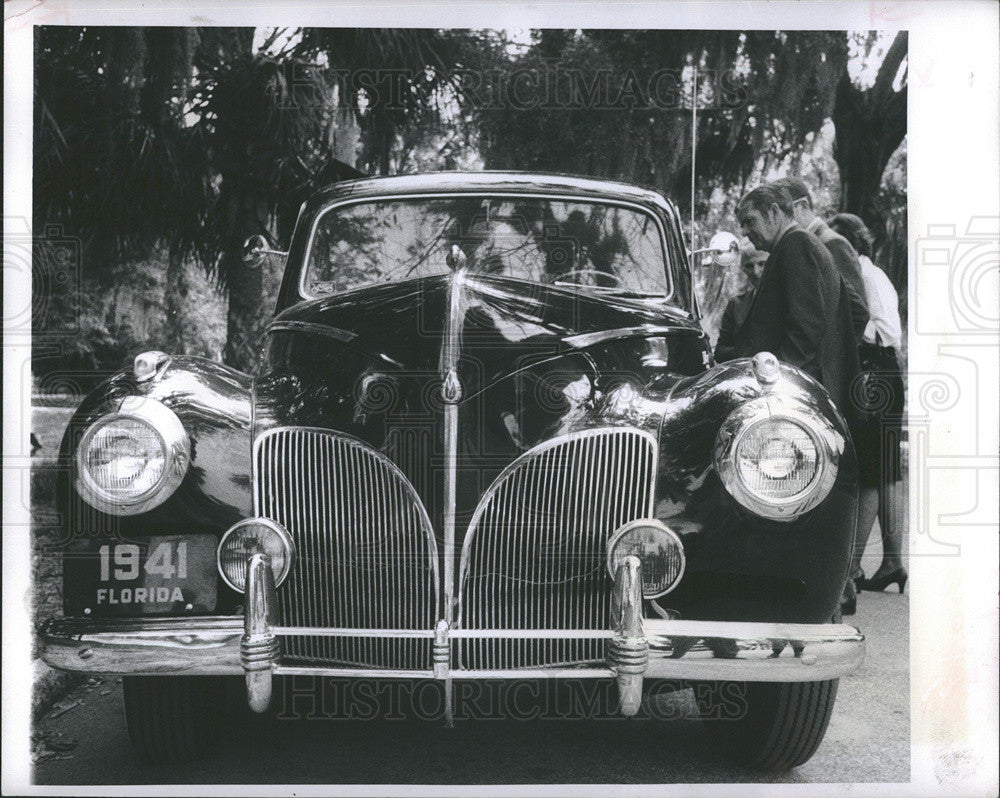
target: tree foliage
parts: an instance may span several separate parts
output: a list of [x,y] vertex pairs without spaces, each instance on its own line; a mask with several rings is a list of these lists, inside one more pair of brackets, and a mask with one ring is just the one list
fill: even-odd
[[[483,168],[571,172],[629,180],[686,200],[691,180],[691,110],[694,68],[698,68],[697,216],[708,225],[720,224],[748,183],[775,169],[800,169],[833,117],[841,209],[860,213],[872,225],[885,253],[898,260],[905,201],[905,159],[894,161],[892,181],[880,180],[905,131],[905,33],[896,37],[871,88],[856,85],[848,75],[851,40],[844,32],[804,31],[540,30],[515,41],[503,32],[424,29],[38,27],[35,46],[34,228],[56,226],[80,243],[80,283],[105,292],[128,271],[160,261],[164,272],[162,345],[181,352],[207,350],[190,340],[198,315],[188,304],[204,293],[189,267],[199,265],[228,296],[226,361],[250,369],[256,360],[275,275],[245,268],[239,255],[245,236],[262,231],[280,249],[287,244],[300,203],[318,186],[342,178],[355,165],[368,175],[447,168]],[[732,285],[724,274],[697,275],[713,313]],[[59,310],[35,321],[53,330],[75,312],[63,296],[48,304]],[[73,347],[92,339],[96,358],[107,363],[114,328],[93,324],[108,333],[100,338],[77,337]],[[809,163],[826,165],[821,152]]]
[[85,253],[93,256],[93,264],[113,263],[144,256],[164,237],[189,245],[196,239],[207,197],[202,180],[207,161],[195,131],[183,127],[182,120],[191,79],[191,66],[197,35],[193,28],[45,27],[37,29],[35,48],[34,227],[56,224],[81,238]]
[[511,59],[502,52],[495,66],[508,86],[532,73],[557,84],[548,101],[521,108],[516,101],[480,110],[482,147],[487,167],[543,169],[606,176],[647,184],[671,196],[685,196],[690,182],[693,67],[699,70],[697,156],[703,198],[717,185],[743,184],[765,153],[777,158],[802,145],[807,134],[817,131],[832,110],[834,88],[846,65],[847,47],[843,34],[823,32],[655,31],[542,31],[523,53]]
[[[903,296],[906,292],[906,269],[905,154],[896,164],[887,186],[883,184],[888,165],[904,140],[907,130],[908,62],[908,38],[906,30],[895,35],[878,69],[873,84],[866,88],[859,87],[845,72],[838,84],[832,117],[836,130],[834,153],[840,172],[841,188],[841,209],[854,213],[864,220],[874,235],[877,258]],[[902,181],[897,173],[902,169]]]
[[[433,79],[417,81],[400,94],[398,108],[372,102],[372,92],[356,81],[358,69],[403,71],[413,76],[442,74],[439,51],[447,37],[439,31],[337,30],[275,31],[256,48],[251,28],[99,28],[43,27],[36,37],[35,229],[54,224],[83,242],[82,268],[86,275],[145,257],[160,246],[165,256],[171,298],[184,291],[182,262],[193,257],[229,292],[227,362],[248,369],[255,363],[266,304],[264,274],[245,269],[239,256],[246,235],[264,231],[279,245],[287,243],[299,204],[316,187],[342,175],[344,148],[335,146],[336,130],[345,123],[344,109],[360,120],[363,161],[388,173],[390,148],[403,124],[417,125],[435,109],[428,95]],[[350,79],[337,83],[336,71],[348,71]],[[168,316],[179,317],[183,309],[176,306]],[[274,46],[283,33],[287,43]]]

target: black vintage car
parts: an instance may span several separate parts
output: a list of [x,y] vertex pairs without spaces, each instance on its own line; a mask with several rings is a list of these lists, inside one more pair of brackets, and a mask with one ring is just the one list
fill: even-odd
[[[692,687],[713,737],[751,765],[775,769],[800,765],[817,750],[832,712],[838,677],[859,666],[865,639],[836,616],[851,553],[857,489],[855,456],[843,418],[816,381],[768,354],[715,365],[698,314],[677,209],[659,195],[632,186],[567,176],[444,173],[341,182],[304,205],[292,238],[262,374],[250,376],[206,360],[148,352],[84,399],[64,438],[60,509],[66,525],[64,612],[41,629],[43,657],[58,669],[124,674],[126,720],[135,745],[150,758],[179,758],[200,751],[220,676],[243,676],[251,709],[267,710],[275,677],[304,674],[371,679],[433,679],[443,684],[449,721],[453,680],[595,679],[617,684],[622,714],[641,712],[645,685],[661,680]],[[718,695],[729,696],[731,713],[718,713]]]

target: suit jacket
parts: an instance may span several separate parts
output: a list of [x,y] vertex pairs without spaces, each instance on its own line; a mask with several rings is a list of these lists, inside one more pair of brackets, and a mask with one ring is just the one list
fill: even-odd
[[860,341],[870,318],[865,287],[858,253],[846,238],[837,233],[818,217],[807,230],[817,236],[830,252],[837,268],[847,287],[850,303],[852,324],[856,338]]
[[718,338],[716,343],[715,354],[716,361],[721,362],[737,357],[737,332],[741,326],[751,306],[754,294],[754,290],[752,288],[734,297],[729,301],[722,316]]
[[736,335],[737,356],[751,356],[761,351],[770,351],[780,360],[800,368],[823,384],[837,406],[846,416],[851,417],[850,384],[859,371],[858,348],[852,324],[848,291],[828,249],[815,236],[800,228],[794,227],[784,233],[772,250],[745,318]]

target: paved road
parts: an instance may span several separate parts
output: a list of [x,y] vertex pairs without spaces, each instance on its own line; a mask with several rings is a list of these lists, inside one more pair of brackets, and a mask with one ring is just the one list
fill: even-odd
[[675,719],[573,721],[557,719],[464,721],[447,730],[440,722],[413,720],[242,720],[231,729],[210,757],[184,766],[146,766],[131,753],[121,714],[121,690],[115,679],[92,680],[62,701],[35,728],[37,784],[264,783],[581,783],[620,782],[672,783],[713,782],[893,782],[909,780],[908,596],[864,593],[855,622],[868,636],[868,657],[860,671],[841,680],[835,713],[825,740],[813,759],[793,772],[777,777],[739,771],[709,756],[688,690],[660,701],[661,714]]

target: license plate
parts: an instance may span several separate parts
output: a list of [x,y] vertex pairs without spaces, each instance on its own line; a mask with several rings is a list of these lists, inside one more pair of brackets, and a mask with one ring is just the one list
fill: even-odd
[[[86,614],[102,616],[212,612],[216,606],[217,576],[215,562],[217,540],[214,535],[182,535],[178,536],[152,536],[148,539],[125,542],[118,541],[95,544],[81,566],[72,570],[86,572],[84,589],[72,591],[90,612]],[[67,587],[71,581],[67,573]]]

